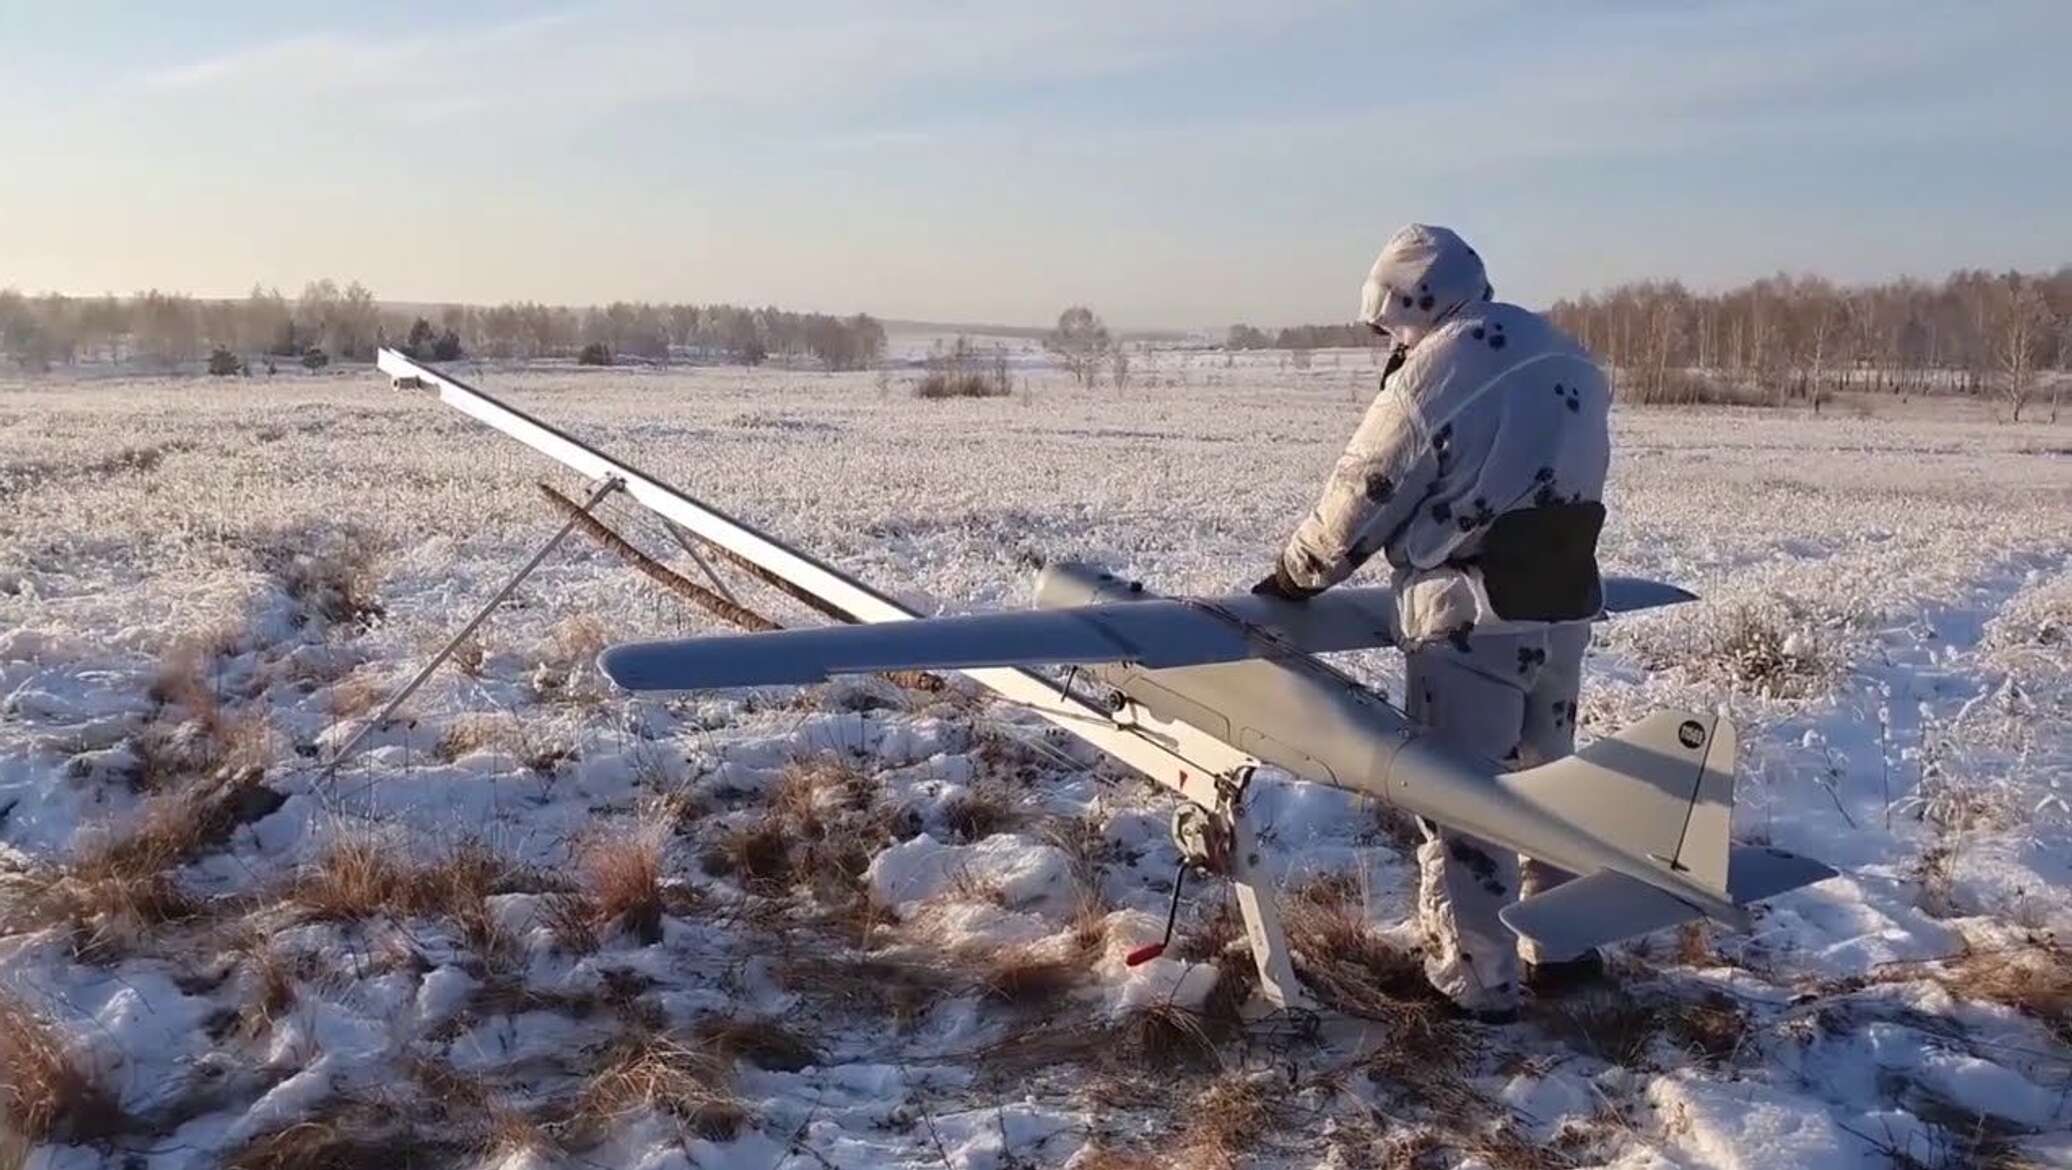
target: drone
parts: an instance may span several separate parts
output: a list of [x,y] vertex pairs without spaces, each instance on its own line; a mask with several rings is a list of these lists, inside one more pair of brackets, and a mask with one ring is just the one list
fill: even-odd
[[[1446,744],[1376,692],[1318,655],[1396,645],[1393,593],[1383,586],[1341,587],[1299,603],[1266,596],[1166,597],[1095,565],[1056,562],[1039,570],[1034,609],[929,617],[832,566],[459,380],[388,348],[376,363],[398,389],[422,391],[562,464],[596,485],[581,514],[620,491],[659,517],[703,568],[701,545],[838,620],[837,624],[608,646],[597,659],[601,675],[629,694],[818,683],[841,675],[950,671],[1039,717],[1180,796],[1172,828],[1185,874],[1217,875],[1232,883],[1266,1003],[1281,1009],[1315,1009],[1296,975],[1251,799],[1260,768],[1361,795],[1568,871],[1574,879],[1506,907],[1500,920],[1551,953],[1574,953],[1703,918],[1746,931],[1753,904],[1836,874],[1827,864],[1786,851],[1731,841],[1736,734],[1717,714],[1661,710],[1562,759],[1516,771]],[[1602,619],[1696,600],[1680,587],[1637,578],[1605,577]],[[582,517],[571,521],[460,633],[461,642]],[[440,663],[441,653],[367,727],[378,725]],[[1131,966],[1160,955],[1164,941],[1130,953]],[[1165,934],[1169,943],[1181,884],[1176,879]],[[1063,681],[1037,669],[1064,667]]]

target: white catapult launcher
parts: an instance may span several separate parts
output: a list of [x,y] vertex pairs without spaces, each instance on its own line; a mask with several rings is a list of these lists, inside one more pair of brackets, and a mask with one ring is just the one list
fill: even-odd
[[[1314,1008],[1297,979],[1246,795],[1261,763],[1307,780],[1367,795],[1574,873],[1576,879],[1505,909],[1504,923],[1556,953],[1569,953],[1703,917],[1745,930],[1751,903],[1831,876],[1833,869],[1802,856],[1730,842],[1736,740],[1731,725],[1713,715],[1662,711],[1565,759],[1515,773],[1444,746],[1382,698],[1313,655],[1392,644],[1393,597],[1387,588],[1338,588],[1301,604],[1245,594],[1213,598],[1163,598],[1090,565],[1058,564],[1042,570],[1035,610],[929,618],[808,555],[448,375],[384,348],[377,363],[399,389],[421,390],[574,470],[596,485],[586,504],[569,503],[570,520],[462,631],[463,638],[607,495],[621,491],[660,517],[709,576],[700,545],[845,624],[613,646],[599,658],[604,675],[625,690],[662,692],[819,682],[839,673],[954,671],[1112,756],[1185,798],[1173,820],[1183,868],[1227,877],[1237,894],[1265,1000],[1277,1008]],[[1604,580],[1606,615],[1694,600],[1675,586],[1627,578]],[[442,661],[442,650],[367,728],[378,726]],[[1074,667],[1063,686],[1027,668],[1039,665]],[[1097,698],[1071,685],[1083,673],[1111,693]],[[1163,942],[1130,955],[1132,964],[1156,956]]]

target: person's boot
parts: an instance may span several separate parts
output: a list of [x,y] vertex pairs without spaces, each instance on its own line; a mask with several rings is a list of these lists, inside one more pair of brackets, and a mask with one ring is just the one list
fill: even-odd
[[1605,978],[1605,963],[1599,950],[1591,949],[1574,959],[1527,964],[1523,980],[1525,987],[1536,996],[1555,996],[1601,981]]

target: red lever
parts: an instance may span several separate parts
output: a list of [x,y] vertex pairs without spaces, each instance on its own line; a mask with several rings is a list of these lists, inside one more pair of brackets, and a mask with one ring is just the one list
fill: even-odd
[[1172,940],[1184,881],[1189,868],[1189,862],[1183,858],[1176,872],[1163,937],[1158,943],[1145,945],[1128,953],[1125,958],[1126,966],[1133,967],[1161,956]]

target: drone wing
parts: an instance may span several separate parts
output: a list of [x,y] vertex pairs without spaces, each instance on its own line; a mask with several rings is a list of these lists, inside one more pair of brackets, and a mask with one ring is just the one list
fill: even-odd
[[[1128,662],[1154,669],[1202,665],[1291,653],[1317,653],[1388,646],[1392,596],[1386,588],[1335,589],[1300,605],[1249,595],[1197,600],[1168,598],[850,625],[822,626],[740,635],[622,644],[607,649],[598,660],[601,671],[618,686],[633,691],[680,691],[730,687],[818,683],[833,675],[901,670],[958,670],[990,667]],[[1629,578],[1610,578],[1604,581],[1608,615],[1689,601],[1695,596],[1672,586]]]
[[799,628],[753,634],[616,645],[601,654],[599,667],[615,684],[630,690],[683,690],[736,686],[815,683],[836,674],[918,669],[951,670],[1013,665],[1133,662],[1159,667],[1244,659],[1260,654],[1242,627],[1174,599],[1059,609],[997,612],[904,621]]

